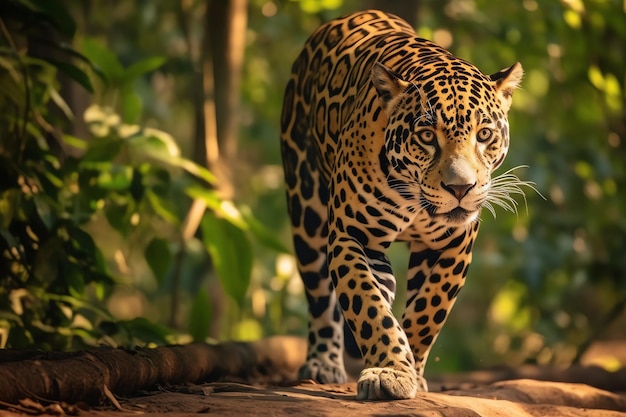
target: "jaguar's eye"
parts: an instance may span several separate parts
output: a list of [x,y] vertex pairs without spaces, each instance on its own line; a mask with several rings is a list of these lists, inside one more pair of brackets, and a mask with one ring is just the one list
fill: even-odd
[[477,138],[478,142],[485,142],[489,140],[492,136],[493,134],[493,130],[489,128],[483,128],[479,130],[477,134]]
[[436,137],[436,136],[435,132],[430,129],[422,129],[417,132],[418,137],[421,141],[426,144],[431,144],[435,141]]

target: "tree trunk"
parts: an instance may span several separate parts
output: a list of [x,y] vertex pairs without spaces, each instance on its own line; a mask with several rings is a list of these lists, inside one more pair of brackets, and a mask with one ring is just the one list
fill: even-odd
[[270,338],[255,342],[228,342],[215,345],[195,344],[134,350],[108,349],[70,353],[50,353],[39,351],[29,352],[6,350],[0,352],[0,402],[16,403],[23,398],[71,403],[84,402],[94,404],[100,403],[108,390],[117,395],[127,395],[158,385],[207,382],[229,379],[243,379],[250,382],[266,382],[277,383],[295,380],[298,367],[303,363],[306,344],[303,339],[283,336]]
[[233,162],[237,156],[238,144],[238,130],[240,99],[240,90],[244,57],[247,21],[247,0],[214,0],[210,2],[206,23],[210,34],[211,47],[213,52],[213,65],[215,85],[215,93],[217,128],[217,136],[221,151],[221,157],[228,163]]
[[[204,38],[201,56],[203,88],[204,146],[208,168],[216,175],[218,181],[217,186],[223,198],[230,199],[234,197],[235,172],[231,168],[236,165],[238,142],[238,130],[241,76],[245,49],[245,38],[247,22],[247,0],[209,0],[204,21]],[[209,294],[212,307],[210,337],[217,338],[221,335],[220,325],[222,321],[223,301],[226,297],[218,281],[211,279]]]
[[[247,20],[247,0],[207,0],[205,15],[203,22],[203,38],[198,49],[193,42],[189,21],[194,10],[192,2],[180,0],[179,21],[186,35],[190,59],[199,70],[194,76],[196,81],[193,93],[196,111],[196,126],[194,160],[210,169],[217,178],[216,186],[223,198],[230,199],[234,197],[234,173],[231,168],[235,163],[237,156],[241,77],[243,66]],[[205,211],[206,207],[202,200],[195,200],[185,220],[179,253],[176,259],[171,305],[170,326],[178,328],[179,293],[181,264],[188,240],[195,235]],[[211,322],[209,337],[219,338],[221,334],[220,327],[222,317],[223,301],[226,296],[216,280],[210,278]]]
[[247,0],[213,0],[208,2],[205,23],[205,31],[202,58],[204,101],[205,147],[209,168],[218,176],[220,192],[227,198],[232,198],[233,194],[234,173],[232,169],[237,157],[238,143],[238,130],[241,78],[245,48],[245,40],[247,21]]

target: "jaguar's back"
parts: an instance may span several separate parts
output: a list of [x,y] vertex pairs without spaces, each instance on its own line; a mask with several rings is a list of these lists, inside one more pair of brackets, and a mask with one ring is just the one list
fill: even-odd
[[[367,365],[359,380],[359,398],[411,398],[417,390],[427,390],[422,374],[426,359],[464,281],[478,227],[477,219],[481,208],[489,203],[492,171],[501,164],[508,149],[508,123],[506,118],[513,90],[522,78],[521,65],[517,64],[490,77],[433,43],[416,37],[412,28],[400,18],[377,11],[366,11],[339,18],[320,27],[309,39],[294,64],[285,94],[281,123],[281,145],[295,250],[309,305],[309,351],[301,376],[324,382],[340,382],[346,380],[342,355],[344,317],[355,338]],[[400,322],[390,313],[396,284],[384,250],[396,239],[410,242],[410,256],[407,309]]]

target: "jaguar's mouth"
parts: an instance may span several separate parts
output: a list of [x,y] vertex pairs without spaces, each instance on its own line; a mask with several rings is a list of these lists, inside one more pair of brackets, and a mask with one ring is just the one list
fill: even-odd
[[461,207],[457,207],[447,212],[435,215],[440,218],[445,220],[448,224],[457,225],[469,224],[476,219],[477,215],[477,211],[472,211],[465,209]]
[[444,214],[449,220],[456,222],[461,222],[467,220],[467,218],[474,212],[471,212],[461,207],[457,207],[452,210]]
[[432,218],[444,219],[447,222],[453,224],[459,224],[468,223],[476,219],[479,210],[468,210],[460,206],[458,206],[446,212],[441,211],[437,206],[431,203],[422,195],[421,200],[422,206],[429,214]]

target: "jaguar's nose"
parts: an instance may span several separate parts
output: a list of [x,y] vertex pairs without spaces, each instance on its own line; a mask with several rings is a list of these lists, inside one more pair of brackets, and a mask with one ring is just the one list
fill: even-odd
[[456,197],[460,201],[477,183],[469,184],[446,184],[442,182],[441,185],[443,189],[444,189]]

